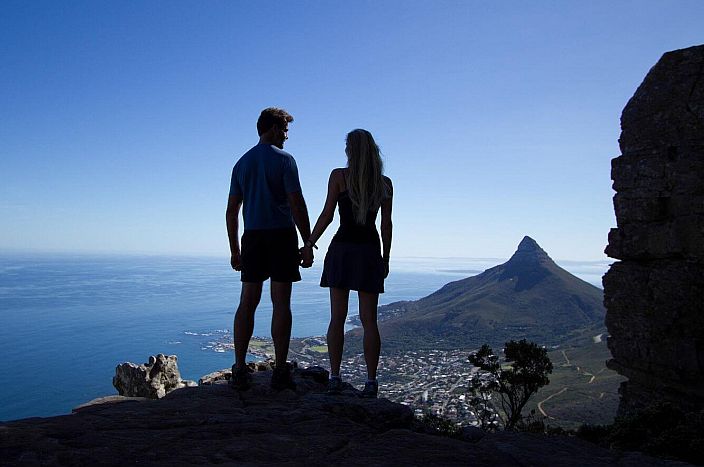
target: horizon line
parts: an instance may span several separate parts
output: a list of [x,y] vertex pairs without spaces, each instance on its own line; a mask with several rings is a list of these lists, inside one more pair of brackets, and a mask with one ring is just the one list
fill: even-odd
[[[6,249],[0,248],[0,255],[40,255],[44,254],[60,256],[68,256],[70,255],[81,256],[146,257],[196,258],[223,258],[230,255],[226,253],[220,254],[209,252],[164,252],[142,251],[82,250],[62,250],[40,249]],[[455,261],[468,260],[497,261],[505,262],[511,257],[489,256],[484,257],[476,256],[423,256],[413,255],[407,256],[401,255],[393,256],[392,254],[391,260],[397,259],[398,260],[451,260]],[[597,259],[551,258],[553,261],[589,263],[617,262],[618,260],[604,255],[603,258]]]

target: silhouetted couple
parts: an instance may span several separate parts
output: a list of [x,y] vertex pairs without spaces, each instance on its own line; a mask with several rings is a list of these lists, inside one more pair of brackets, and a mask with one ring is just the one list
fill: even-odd
[[[344,326],[347,314],[350,289],[358,292],[360,318],[364,332],[363,344],[368,378],[361,396],[376,397],[378,391],[377,372],[380,350],[380,339],[377,323],[378,295],[384,292],[384,279],[388,276],[392,231],[391,213],[393,190],[391,180],[383,175],[383,166],[378,147],[369,131],[357,129],[347,134],[346,145],[347,167],[334,169],[329,176],[326,202],[312,232],[294,158],[283,150],[292,116],[282,109],[268,108],[261,112],[257,124],[259,143],[243,155],[233,168],[226,216],[232,267],[241,273],[242,291],[234,322],[235,361],[231,382],[234,388],[241,390],[249,387],[250,377],[245,360],[249,343],[253,333],[255,311],[261,298],[263,282],[269,279],[273,309],[271,331],[275,349],[275,368],[270,382],[273,389],[295,388],[287,362],[292,322],[290,303],[292,283],[300,280],[299,267],[307,268],[313,265],[315,243],[333,220],[335,207],[339,208],[340,226],[331,242],[325,258],[320,285],[330,289],[331,316],[327,337],[330,366],[329,393],[338,393],[342,388],[340,370],[344,340]],[[242,208],[244,228],[240,246],[238,217]],[[376,226],[378,212],[381,211],[381,242]],[[304,246],[299,251],[297,227]]]

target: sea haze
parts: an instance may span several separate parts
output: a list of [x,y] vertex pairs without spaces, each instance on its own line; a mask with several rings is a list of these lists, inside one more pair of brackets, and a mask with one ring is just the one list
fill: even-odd
[[[195,380],[202,375],[232,365],[231,352],[216,352],[212,342],[231,335],[232,319],[240,288],[239,275],[230,269],[227,258],[5,254],[0,257],[0,398],[0,420],[68,413],[74,407],[93,398],[116,393],[111,383],[116,364],[125,361],[143,363],[148,356],[158,353],[177,354],[182,377]],[[474,275],[506,259],[435,258],[401,258],[392,260],[392,272],[386,282],[386,293],[381,296],[380,304],[421,298],[449,282]],[[292,304],[294,320],[292,335],[298,337],[325,334],[328,321],[328,292],[318,286],[322,257],[312,269],[302,270],[303,281],[294,285]],[[558,262],[561,266],[597,287],[610,262]],[[255,335],[269,336],[271,309],[266,285],[255,326]],[[356,296],[350,299],[350,314],[356,314]]]

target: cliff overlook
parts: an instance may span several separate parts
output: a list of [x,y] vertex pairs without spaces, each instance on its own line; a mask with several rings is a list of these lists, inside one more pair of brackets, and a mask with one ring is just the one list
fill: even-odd
[[350,389],[339,396],[327,396],[324,383],[295,372],[296,391],[273,392],[269,387],[270,371],[253,373],[253,387],[247,392],[235,392],[223,381],[175,390],[159,400],[113,396],[97,400],[76,409],[73,414],[42,419],[34,418],[0,424],[0,455],[3,465],[179,465],[206,464],[245,465],[402,465],[417,466],[502,465],[599,466],[603,465],[642,466],[667,464],[637,453],[621,453],[607,450],[577,439],[560,436],[553,437],[507,432],[483,435],[475,431],[469,432],[466,440],[450,438],[419,432],[410,409],[383,399],[372,400],[360,399]]

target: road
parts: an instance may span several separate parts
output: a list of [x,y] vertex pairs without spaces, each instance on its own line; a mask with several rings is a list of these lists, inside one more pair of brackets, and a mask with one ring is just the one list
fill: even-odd
[[569,389],[565,387],[559,391],[549,396],[543,400],[539,402],[537,406],[542,415],[548,418],[553,419],[555,418],[550,416],[544,411],[543,407],[543,404],[554,397],[555,397],[563,393]]

